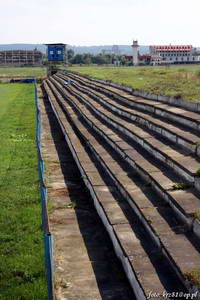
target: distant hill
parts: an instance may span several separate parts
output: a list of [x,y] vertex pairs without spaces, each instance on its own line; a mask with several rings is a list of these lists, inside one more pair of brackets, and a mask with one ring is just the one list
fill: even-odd
[[[100,46],[68,46],[68,48],[74,50],[75,53],[83,54],[84,53],[88,53],[95,54],[102,53],[103,50],[106,50],[111,51],[113,46],[114,45],[102,45]],[[132,49],[130,45],[118,45],[118,48],[120,52],[120,54],[132,54]],[[149,47],[147,46],[140,46],[140,51],[141,53],[145,53],[149,52]]]
[[[73,46],[69,45],[68,44],[67,49],[72,49],[75,53],[76,54],[90,53],[95,55],[99,53],[102,53],[103,50],[107,50],[111,52],[113,45],[90,46]],[[36,48],[40,51],[44,53],[46,53],[46,46],[42,44],[0,44],[0,51],[3,50],[32,50]],[[120,54],[124,54],[129,55],[127,54],[132,54],[132,49],[130,45],[118,45],[118,48],[120,52]],[[140,46],[140,52],[141,54],[146,53],[150,50],[148,46]]]

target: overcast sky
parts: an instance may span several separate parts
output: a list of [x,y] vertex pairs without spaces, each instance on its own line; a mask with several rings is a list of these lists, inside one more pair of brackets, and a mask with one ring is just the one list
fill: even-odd
[[200,46],[200,19],[199,15],[200,9],[200,0],[139,0],[0,0],[0,44],[13,43],[41,43],[60,42],[72,45],[94,45],[131,44],[133,39],[138,39],[140,45],[161,44],[191,44],[194,46]]

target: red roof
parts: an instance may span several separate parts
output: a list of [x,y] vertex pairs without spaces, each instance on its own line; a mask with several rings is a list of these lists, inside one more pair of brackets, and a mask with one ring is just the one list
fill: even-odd
[[150,48],[152,48],[158,51],[191,51],[193,49],[192,45],[161,45],[163,46],[159,45],[155,45],[157,46],[150,46]]
[[139,59],[141,60],[146,59],[150,59],[151,57],[151,55],[139,55]]

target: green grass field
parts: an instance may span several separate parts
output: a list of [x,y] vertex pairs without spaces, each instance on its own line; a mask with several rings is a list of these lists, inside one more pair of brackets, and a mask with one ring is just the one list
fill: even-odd
[[179,66],[161,67],[72,67],[68,69],[75,71],[95,77],[112,81],[132,87],[136,89],[147,91],[152,93],[168,95],[173,96],[179,96],[187,100],[200,101],[200,65],[177,65]]
[[35,143],[35,118],[34,95],[34,86],[31,84],[0,84],[0,139],[1,143],[0,152],[0,204],[1,208],[0,219],[0,255],[1,259],[0,268],[0,300],[12,300],[47,299],[47,286],[45,274],[43,234],[41,230],[41,208],[39,196],[38,174],[37,167],[37,155]]
[[[179,96],[187,100],[198,101],[200,100],[200,65],[175,65],[177,66],[163,67],[109,67],[93,66],[71,67],[69,69],[98,78],[109,80],[130,86],[136,89],[147,91],[152,93],[161,94],[172,96]],[[0,67],[0,80],[4,78],[18,78],[27,77],[46,78],[46,67]]]
[[0,67],[0,79],[3,78],[9,78],[28,77],[45,78],[46,76],[46,67]]

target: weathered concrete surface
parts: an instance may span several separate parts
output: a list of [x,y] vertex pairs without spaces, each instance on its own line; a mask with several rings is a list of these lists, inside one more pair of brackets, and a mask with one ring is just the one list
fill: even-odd
[[[104,152],[106,155],[106,161],[108,168],[111,162],[113,169],[113,158],[110,154],[110,158],[106,150],[103,151],[103,146],[96,146],[96,142],[95,144],[93,138],[92,140],[92,144],[98,154],[100,151],[101,156],[104,160],[105,158]],[[114,172],[117,174],[116,176],[120,183],[122,183],[122,178],[126,179],[126,183],[125,181],[123,185],[125,185],[128,180],[125,171],[123,175],[120,167],[118,165],[118,168],[119,172]],[[76,120],[76,125],[83,135],[83,137],[85,133],[86,135],[86,131],[84,129],[82,132],[83,124],[82,125],[80,121],[78,123]],[[124,249],[124,250],[127,254],[128,248],[127,250],[124,244],[123,246],[123,242],[120,237],[117,232],[117,234],[121,244]],[[154,215],[157,214],[156,220],[160,222],[163,222],[157,213],[155,209],[153,209],[152,212],[154,212]],[[87,132],[87,139],[90,141],[91,141],[89,132]],[[129,189],[126,185],[125,189],[129,191]],[[149,210],[147,213],[147,217],[149,218]],[[129,242],[129,240],[128,235],[126,241]],[[62,102],[65,106],[65,101],[63,101]],[[189,245],[188,246],[191,250],[191,246]],[[159,283],[157,283],[157,286],[159,286]],[[164,223],[163,225],[166,227]],[[54,102],[56,103],[55,99]],[[119,225],[123,226],[122,224]],[[115,169],[117,167],[116,165]],[[162,223],[158,224],[161,225],[161,224]],[[162,227],[160,226],[159,226],[160,228]],[[133,251],[130,249],[129,249],[129,250]],[[149,275],[147,274],[146,274],[147,276]],[[157,279],[158,281],[158,276]],[[151,281],[150,284],[151,286]],[[88,115],[89,117],[89,114]],[[101,128],[102,130],[102,127]],[[112,154],[113,156],[113,153]],[[122,188],[122,185],[121,186]]]
[[[71,73],[82,77],[90,81],[106,85],[112,87],[119,89],[115,91],[117,92],[121,90],[122,91],[128,91],[126,92],[133,94],[131,95],[126,93],[125,95],[127,98],[132,96],[133,95],[137,97],[143,97],[144,99],[153,100],[159,101],[165,103],[180,107],[186,109],[187,109],[193,112],[199,112],[200,110],[200,104],[195,102],[188,101],[183,99],[165,95],[159,95],[138,90],[125,86],[106,80],[95,79],[90,77],[91,76],[84,75],[77,72],[70,71]],[[119,93],[122,94],[123,92]]]
[[[55,294],[56,300],[91,300],[110,299],[135,300],[134,296],[127,281],[122,270],[121,266],[115,256],[108,236],[103,227],[96,212],[93,207],[89,196],[84,188],[82,180],[60,131],[56,125],[55,120],[49,106],[41,101],[40,105],[42,116],[42,120],[43,132],[42,136],[43,154],[46,165],[45,166],[49,200],[50,224],[50,229],[54,237],[54,249],[55,253],[54,257],[55,271]],[[88,165],[88,171],[92,171],[92,167]],[[71,206],[76,205],[76,210]],[[50,123],[48,115],[51,119]]]
[[[164,206],[157,209],[150,206],[144,208],[142,203],[141,209],[146,218],[156,231],[157,231],[166,251],[171,258],[171,262],[173,266],[177,266],[177,269],[180,269],[183,275],[188,269],[195,266],[198,256],[199,249],[197,249],[190,236],[190,238],[180,234],[185,232],[186,227],[178,225],[176,223],[172,224],[169,223],[170,211],[166,210]],[[169,199],[176,195],[173,200],[173,203],[170,204],[176,213],[178,205],[179,207],[178,211],[180,214],[182,205],[181,204],[179,198],[180,193],[174,191],[174,194],[172,191],[173,180],[173,178],[165,176],[165,173],[159,172],[155,169],[148,165],[150,169],[148,171],[149,175],[151,175],[152,185],[157,182],[156,188],[160,187],[161,193],[159,193],[162,198],[168,197]],[[104,121],[95,123],[95,117],[86,109],[73,98],[73,102],[80,108],[79,112],[85,114],[90,121],[89,126],[93,126],[94,129],[95,125],[100,126],[99,131],[102,137],[105,136],[104,143],[111,140],[107,138],[108,134],[112,138],[112,137],[116,131],[111,132],[110,129],[107,133]],[[189,201],[195,200],[195,205],[189,206],[188,197],[192,191],[187,190],[186,192],[182,191],[186,197],[182,201],[186,204],[186,211],[188,215],[192,215],[192,209],[195,211],[199,204],[199,200],[195,197],[190,197]],[[105,159],[108,167],[112,158],[105,154],[101,147],[93,145],[93,140],[90,140],[89,135],[86,130],[82,130],[82,125],[76,122],[76,126],[81,129],[83,136],[87,134],[87,138],[99,154],[99,148],[100,150],[100,154],[103,159]],[[112,161],[111,169],[121,184],[121,191],[123,185],[126,191],[129,191],[129,187],[125,187],[127,179],[126,174],[121,171],[117,172],[114,162]],[[154,143],[152,138],[152,145],[160,149],[166,150],[166,154],[172,156],[175,161],[181,156],[180,154],[157,142]],[[116,141],[118,142],[112,141],[112,145],[118,145],[113,147],[114,151],[117,150],[117,146],[121,148],[127,154],[129,150],[129,146],[125,143],[119,140]],[[181,159],[182,165],[188,169],[189,167],[194,172],[196,166],[194,163],[189,166],[187,157],[186,156]],[[130,240],[127,235],[125,239],[125,244],[123,244],[123,235],[122,237],[117,233],[118,237],[123,245],[126,252],[130,251],[130,247],[126,248],[126,244],[129,244]],[[174,244],[177,235],[178,246],[178,250],[172,245],[171,240],[172,238]],[[191,261],[187,255],[186,255],[184,259],[184,251],[191,254]],[[142,161],[142,157],[140,154],[137,158],[137,163]],[[168,222],[161,222],[159,214]],[[180,109],[173,109],[175,113],[180,112]],[[149,276],[147,271],[145,274],[145,279]],[[142,166],[146,171],[146,163]],[[139,207],[140,205],[139,201],[135,201]],[[163,105],[156,105],[159,107],[166,107]],[[146,200],[144,197],[144,204],[146,204]],[[71,99],[71,94],[67,96]],[[177,251],[181,248],[181,252]],[[135,265],[133,269],[137,269]],[[116,119],[114,116],[112,120]],[[95,131],[98,133],[98,129]],[[176,208],[174,205],[176,202]],[[181,245],[183,245],[182,250]],[[199,267],[199,260],[198,265]]]

